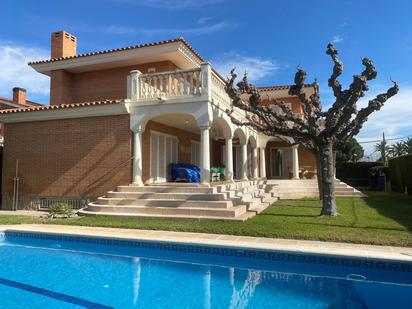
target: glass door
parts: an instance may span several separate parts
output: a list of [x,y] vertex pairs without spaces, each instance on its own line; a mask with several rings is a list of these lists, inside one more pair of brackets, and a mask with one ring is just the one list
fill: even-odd
[[283,177],[283,149],[275,148],[271,148],[270,169],[272,178],[279,178]]
[[177,138],[173,136],[157,133],[152,132],[150,141],[151,145],[150,152],[150,173],[152,182],[165,182],[171,178],[170,163],[177,163]]

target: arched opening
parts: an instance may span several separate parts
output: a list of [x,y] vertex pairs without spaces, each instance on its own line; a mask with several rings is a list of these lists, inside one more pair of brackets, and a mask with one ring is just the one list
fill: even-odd
[[296,144],[292,138],[282,137],[271,137],[268,141],[265,148],[266,166],[266,175],[268,179],[309,179],[316,178],[317,172],[316,157],[314,153],[310,150],[301,145]]
[[266,145],[266,168],[267,178],[272,179],[287,179],[292,178],[293,167],[291,143],[280,138],[276,137],[271,137],[268,141]]
[[231,168],[228,168],[227,160],[228,160],[227,154],[227,150],[228,138],[232,138],[232,131],[230,126],[226,120],[221,117],[216,117],[213,121],[211,126],[210,135],[210,153],[211,171],[211,175],[212,181],[220,181],[227,180],[232,177],[232,173]]
[[172,177],[171,164],[175,163],[188,164],[199,166],[200,162],[200,130],[196,120],[191,114],[177,113],[166,113],[145,119],[143,128],[142,139],[142,180],[146,183],[155,183],[172,181]]
[[238,128],[234,131],[233,136],[233,169],[234,179],[241,179],[246,177],[247,175],[243,175],[243,169],[247,167],[245,167],[245,162],[246,162],[243,157],[244,156],[243,149],[241,148],[246,147],[246,142],[247,140],[246,135],[242,128]]

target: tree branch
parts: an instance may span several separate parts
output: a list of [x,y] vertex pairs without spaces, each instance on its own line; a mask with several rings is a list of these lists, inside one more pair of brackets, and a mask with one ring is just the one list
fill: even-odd
[[338,58],[338,50],[334,48],[333,43],[328,43],[327,48],[326,54],[330,55],[334,63],[333,70],[331,76],[328,81],[328,86],[332,88],[333,90],[334,95],[337,99],[341,97],[342,91],[342,87],[340,83],[337,79],[342,73],[343,71],[343,64]]
[[356,104],[359,99],[364,96],[364,94],[368,89],[367,81],[376,78],[377,72],[371,60],[367,58],[363,58],[362,63],[365,67],[364,71],[359,75],[353,75],[353,81],[347,90],[341,91],[339,96],[335,96],[336,100],[332,107],[328,110],[326,127],[330,134],[335,134],[344,125],[349,122],[352,117],[352,115],[357,113],[357,108]]
[[386,91],[388,92],[377,95],[374,99],[370,100],[367,107],[363,108],[359,111],[354,119],[346,126],[341,129],[337,134],[337,138],[340,140],[344,140],[358,134],[363,125],[367,120],[369,115],[375,111],[379,110],[389,98],[397,94],[399,90],[397,83],[393,81],[393,86]]

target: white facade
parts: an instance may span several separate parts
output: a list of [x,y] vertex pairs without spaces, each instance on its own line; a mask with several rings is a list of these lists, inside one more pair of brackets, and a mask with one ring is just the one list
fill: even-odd
[[[142,178],[142,140],[141,135],[150,119],[164,115],[173,115],[186,114],[191,115],[200,131],[200,157],[199,165],[201,172],[201,183],[208,186],[210,182],[210,141],[212,137],[225,140],[224,155],[224,161],[226,166],[227,180],[232,181],[236,173],[238,179],[254,179],[266,177],[266,165],[265,150],[266,144],[271,138],[256,132],[248,127],[239,127],[233,124],[227,115],[226,111],[231,108],[231,102],[225,90],[225,83],[218,74],[214,72],[209,63],[202,63],[199,68],[172,72],[142,74],[138,71],[131,71],[128,77],[128,97],[126,104],[130,117],[130,125],[134,135],[134,158],[133,179],[135,185],[143,185]],[[299,177],[297,145],[292,148],[293,172],[294,180]],[[244,111],[235,110],[234,115],[241,120],[246,120]],[[258,162],[258,147],[261,149]],[[160,149],[150,148],[154,151],[161,151]],[[238,145],[232,144],[235,138]],[[238,149],[235,154],[232,149]],[[236,162],[234,167],[234,157]]]

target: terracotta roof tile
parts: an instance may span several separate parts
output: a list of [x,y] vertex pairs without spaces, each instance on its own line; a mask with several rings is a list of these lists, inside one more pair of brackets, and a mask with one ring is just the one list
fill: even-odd
[[85,107],[101,105],[116,104],[120,103],[123,100],[104,100],[100,101],[87,102],[79,103],[66,104],[52,105],[42,105],[24,108],[19,108],[0,110],[0,114],[18,113],[25,112],[29,112],[42,111],[49,110],[68,109],[72,108]]
[[170,43],[181,42],[187,46],[203,63],[205,61],[182,36],[178,38],[149,43],[119,48],[105,50],[75,55],[76,56],[70,56],[37,61],[32,61],[28,63],[30,65],[37,64],[54,62],[59,61],[71,59],[91,56],[110,53],[141,48],[160,45],[166,44]]
[[26,107],[28,105],[43,106],[43,104],[27,100],[26,99],[26,103],[27,105],[17,103],[12,100],[2,97],[0,97],[0,103],[3,102],[10,103],[15,105],[19,105],[23,107]]

